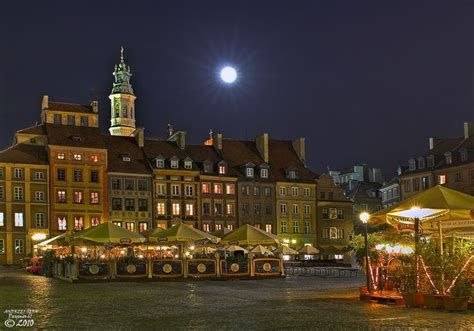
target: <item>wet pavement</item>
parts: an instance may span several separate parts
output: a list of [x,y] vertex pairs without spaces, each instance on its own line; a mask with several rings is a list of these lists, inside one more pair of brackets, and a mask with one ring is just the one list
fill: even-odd
[[210,281],[83,283],[70,284],[59,280],[26,274],[22,271],[3,267],[0,271],[0,311],[3,315],[0,325],[2,329],[7,316],[4,311],[10,309],[37,309],[33,316],[35,327],[52,329],[153,330],[229,330],[236,329],[243,330],[306,329],[329,330],[379,330],[437,329],[450,330],[457,329],[474,330],[474,312],[458,313],[416,308],[406,308],[361,302],[358,298],[358,286],[364,283],[363,277],[342,279],[294,276],[282,279],[227,281]]

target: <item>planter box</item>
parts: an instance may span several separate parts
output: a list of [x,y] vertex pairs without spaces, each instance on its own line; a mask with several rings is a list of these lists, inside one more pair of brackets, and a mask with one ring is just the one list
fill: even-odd
[[424,305],[424,300],[425,294],[423,293],[402,293],[402,294],[406,307],[423,307]]
[[424,304],[426,308],[439,309],[443,309],[444,306],[443,301],[443,295],[431,295],[427,294],[426,296],[425,294],[425,299]]
[[469,298],[471,297],[460,297],[444,296],[443,298],[444,308],[449,311],[466,311],[468,308]]

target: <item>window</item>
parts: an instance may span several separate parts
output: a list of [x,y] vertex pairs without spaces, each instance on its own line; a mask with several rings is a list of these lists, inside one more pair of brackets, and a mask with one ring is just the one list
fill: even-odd
[[147,191],[148,189],[148,181],[143,179],[140,179],[137,181],[138,191]]
[[232,224],[228,224],[227,227],[228,230],[233,231],[234,229],[234,225]]
[[131,157],[128,155],[122,155],[122,161],[126,162],[130,162],[131,161]]
[[98,162],[99,159],[98,156],[99,155],[93,154],[91,155],[90,156],[90,161],[95,163]]
[[326,193],[322,191],[320,193],[319,191],[319,196],[321,200],[325,200],[326,198]]
[[254,169],[250,167],[246,167],[246,176],[249,177],[254,177]]
[[328,219],[329,217],[329,209],[327,208],[322,208],[322,218],[324,219]]
[[264,189],[264,193],[265,197],[270,197],[271,195],[271,188],[269,187],[265,187]]
[[235,184],[226,184],[226,194],[235,194]]
[[265,212],[267,215],[271,215],[272,213],[273,207],[272,209],[272,204],[266,204]]
[[329,208],[329,218],[332,219],[337,219],[337,208]]
[[24,216],[22,212],[18,212],[14,213],[14,221],[15,227],[23,227],[24,225]]
[[139,199],[138,201],[139,207],[139,211],[148,211],[148,200],[144,199]]
[[[425,190],[429,188],[429,177],[425,176],[423,177],[422,178],[422,189]],[[391,194],[391,191],[390,192]]]
[[311,232],[310,222],[306,221],[304,223],[304,233],[306,234],[310,234]]
[[215,182],[214,187],[214,193],[217,194],[222,194],[222,184],[216,184]]
[[81,191],[74,191],[74,203],[77,204],[82,204],[83,202],[83,192]]
[[311,212],[311,206],[306,204],[304,206],[304,213],[305,215],[309,215]]
[[443,155],[445,155],[445,158],[446,164],[452,164],[452,156],[451,152],[447,152]]
[[0,254],[5,254],[5,244],[4,239],[0,239]]
[[171,185],[171,194],[174,196],[179,196],[180,194],[180,186],[178,185]]
[[159,215],[165,215],[166,211],[165,210],[165,203],[163,202],[158,202],[157,204],[157,208],[156,208],[158,216]]
[[226,214],[229,216],[233,216],[235,211],[235,207],[233,203],[227,203],[226,206]]
[[73,171],[74,177],[74,181],[77,182],[82,182],[82,170],[80,169],[74,169],[74,173]]
[[253,195],[256,196],[260,196],[260,188],[256,186],[254,186],[253,191]]
[[99,204],[99,193],[97,192],[90,192],[90,203],[93,204]]
[[404,188],[404,192],[410,192],[411,188],[410,187],[410,182],[412,181],[408,180],[404,180],[403,183]]
[[299,223],[298,221],[294,221],[293,224],[293,233],[298,234],[299,232]]
[[419,191],[420,187],[420,179],[418,178],[413,178],[412,183],[413,187],[413,191]]
[[260,170],[260,177],[263,178],[268,178],[268,169],[264,168],[263,168],[261,169]]
[[454,181],[457,182],[461,182],[462,180],[462,173],[460,172],[458,172],[454,174]]
[[100,217],[96,216],[91,216],[90,221],[90,223],[92,227],[95,226],[99,225],[100,223]]
[[186,185],[185,188],[185,192],[186,196],[193,196],[194,194],[194,187],[191,185]]
[[6,226],[5,225],[4,212],[0,212],[0,227]]
[[57,169],[57,180],[60,181],[65,181],[66,179],[66,169]]
[[177,169],[179,165],[179,161],[177,160],[171,160],[171,168],[176,169]]
[[36,191],[35,194],[35,200],[38,201],[44,201],[45,193],[42,191]]
[[214,206],[215,215],[222,215],[223,213],[223,204],[220,202],[216,202],[215,201]]
[[57,220],[58,222],[58,230],[61,231],[66,231],[67,229],[67,222],[66,217],[62,216],[58,216]]
[[337,239],[344,239],[344,229],[340,228],[338,228],[337,231]]
[[135,189],[135,185],[133,184],[135,184],[133,179],[126,179],[125,178],[124,183],[125,190],[133,190]]
[[285,203],[281,203],[280,206],[280,210],[281,214],[286,214],[287,212],[287,204]]
[[148,223],[146,222],[141,222],[137,223],[139,224],[139,232],[143,232],[147,230],[148,230]]
[[250,187],[248,186],[242,186],[241,189],[242,194],[245,195],[249,195],[250,189]]
[[88,125],[88,117],[84,116],[81,116],[80,119],[80,126],[82,126],[87,127]]
[[65,153],[61,153],[63,152],[57,154],[57,159],[60,160],[65,160]]
[[438,178],[438,184],[441,184],[442,185],[446,183],[446,175],[439,175]]
[[186,203],[186,207],[185,214],[187,216],[194,216],[194,204],[190,203]]
[[180,203],[173,203],[172,206],[172,215],[179,216],[180,214]]
[[422,157],[421,156],[418,160],[418,168],[420,169],[424,169],[425,167],[425,159]]
[[156,191],[157,195],[160,195],[161,196],[166,194],[165,185],[166,184],[157,184],[156,187]]
[[84,225],[83,218],[82,216],[75,216],[74,219],[74,230],[76,231],[80,231],[84,229]]
[[210,215],[210,203],[208,202],[203,202],[203,214],[206,215]]
[[281,220],[280,224],[281,226],[281,233],[287,233],[287,224],[286,220]]
[[288,178],[293,179],[297,178],[296,177],[296,171],[292,170],[291,169],[288,173]]
[[468,154],[466,149],[461,149],[460,152],[460,157],[462,162],[464,162],[468,160]]
[[433,155],[429,155],[427,158],[427,165],[429,168],[433,168],[434,166],[434,157]]
[[254,203],[254,214],[257,216],[261,215],[260,214],[260,204],[258,203]]
[[14,171],[14,178],[17,179],[22,179],[23,177],[23,168],[15,168]]
[[184,168],[187,169],[192,169],[192,161],[184,161]]
[[15,239],[14,243],[15,247],[15,254],[24,254],[24,240],[22,239]]
[[58,190],[57,193],[57,203],[66,203],[67,200],[66,195],[66,191],[64,190]]
[[286,187],[279,187],[279,193],[281,196],[285,196],[286,194]]
[[164,168],[165,164],[164,160],[162,159],[156,159],[156,167],[159,168]]
[[75,116],[73,115],[67,115],[67,125],[75,125]]
[[257,229],[261,229],[261,224],[257,223],[254,225]]
[[122,222],[120,221],[113,221],[112,223],[117,226],[122,227]]
[[210,183],[203,183],[202,186],[202,193],[210,193]]
[[297,187],[293,187],[291,188],[292,192],[292,196],[298,196],[299,194],[299,188]]
[[0,200],[3,200],[4,198],[4,187],[2,186],[0,186]]
[[269,233],[272,233],[272,224],[266,224],[265,227],[265,231]]
[[56,124],[62,124],[62,115],[60,114],[54,114],[53,117],[53,123]]
[[130,231],[135,231],[135,223],[133,222],[126,222],[125,225],[126,225],[126,229]]
[[295,204],[293,204],[292,207],[293,214],[295,215],[299,214],[299,205]]
[[217,231],[222,230],[222,224],[215,224],[215,230]]
[[203,226],[203,231],[208,232],[212,231],[211,230],[210,224],[204,223]]
[[208,162],[205,162],[204,165],[204,172],[207,173],[211,173],[212,171],[212,163]]
[[39,228],[44,228],[45,226],[45,214],[43,213],[36,213],[35,215],[35,219],[36,227]]
[[342,208],[338,208],[337,211],[337,219],[344,219],[344,212]]
[[135,211],[135,200],[133,199],[125,199],[125,210],[128,211]]
[[247,214],[249,213],[249,206],[248,202],[244,202],[242,205],[242,213]]
[[226,172],[226,166],[224,165],[219,165],[218,170],[219,174],[225,174]]
[[416,160],[412,159],[411,159],[407,162],[409,162],[409,170],[412,171],[416,170]]
[[303,190],[304,194],[305,197],[309,197],[311,195],[310,192],[310,188],[305,187]]
[[77,161],[81,161],[82,159],[82,154],[74,154],[73,156],[73,160]]
[[19,201],[19,200],[23,200],[23,187],[14,187],[14,200]]
[[2,178],[3,180],[4,174],[4,169],[0,167],[0,178]]
[[95,170],[91,170],[90,175],[90,182],[95,183],[99,183],[99,171]]
[[44,172],[35,172],[34,178],[36,179],[34,180],[43,180],[44,178]]

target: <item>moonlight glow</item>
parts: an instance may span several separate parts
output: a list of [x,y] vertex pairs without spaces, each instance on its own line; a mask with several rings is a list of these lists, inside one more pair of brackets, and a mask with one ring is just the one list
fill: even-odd
[[234,82],[237,78],[237,72],[233,67],[227,66],[221,70],[220,75],[221,79],[226,83],[230,84]]

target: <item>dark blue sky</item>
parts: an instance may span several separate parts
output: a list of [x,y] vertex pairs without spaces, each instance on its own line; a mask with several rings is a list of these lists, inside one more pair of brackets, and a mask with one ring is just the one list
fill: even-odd
[[[264,131],[274,138],[306,137],[309,165],[320,173],[328,166],[335,169],[362,162],[382,167],[388,178],[399,164],[427,149],[429,136],[454,136],[462,134],[462,122],[474,120],[473,79],[474,2],[470,1],[223,1],[196,1],[81,1],[74,5],[67,1],[10,1],[2,5],[0,16],[0,122],[0,147],[9,146],[15,130],[29,126],[39,119],[41,96],[48,93],[50,100],[83,103],[99,99],[102,126],[105,131],[110,120],[108,95],[111,90],[113,65],[119,60],[120,45],[125,45],[126,60],[133,72],[132,82],[137,96],[137,117],[139,125],[145,126],[147,136],[165,136],[167,122],[188,132],[189,141],[196,143],[206,139],[208,130],[221,131],[228,137],[249,139]],[[217,79],[217,69],[227,63],[235,65],[241,74],[238,84],[231,87],[222,85]]]

